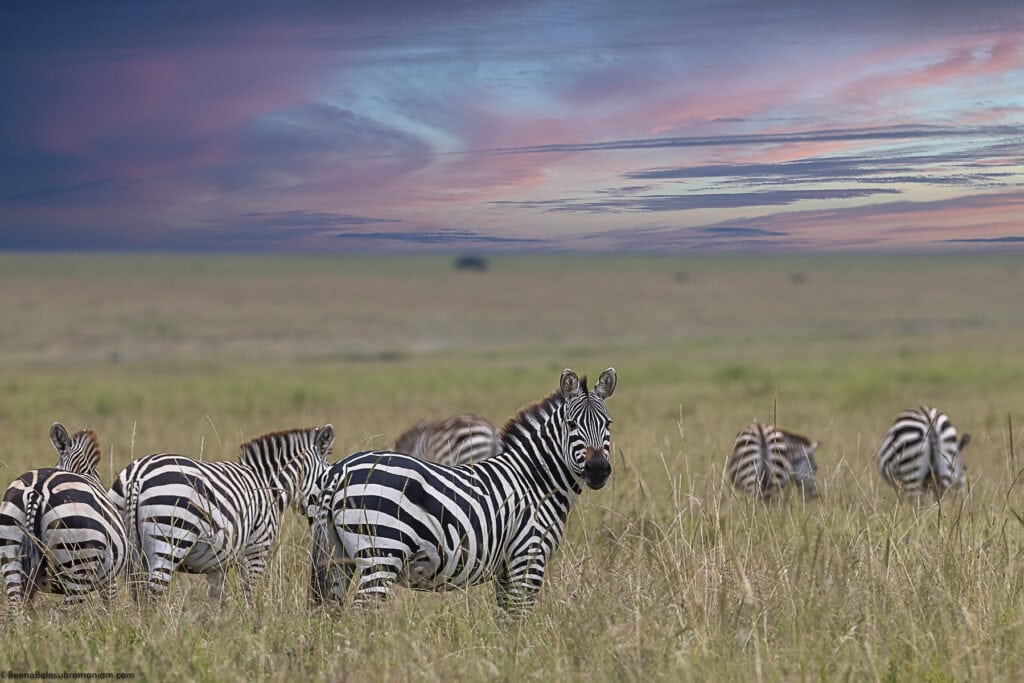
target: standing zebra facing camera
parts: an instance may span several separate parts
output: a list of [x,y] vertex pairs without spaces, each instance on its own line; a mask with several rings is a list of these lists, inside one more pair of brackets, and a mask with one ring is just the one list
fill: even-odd
[[586,487],[602,489],[611,474],[609,416],[604,404],[616,387],[616,373],[611,367],[602,373],[592,392],[571,368],[563,371],[557,391],[515,415],[502,430],[502,453],[468,466],[449,467],[390,451],[354,453],[335,464],[324,478],[323,492],[312,528],[314,543],[311,594],[314,604],[326,599],[343,600],[351,580],[356,579],[355,604],[365,604],[385,599],[396,583],[420,590],[441,590],[495,581],[497,602],[503,614],[520,615],[533,605],[543,583],[547,563],[563,539],[568,512]]
[[742,430],[736,438],[733,450],[727,462],[726,471],[727,479],[737,488],[754,497],[769,501],[777,498],[792,480],[805,499],[817,497],[816,477],[817,465],[813,457],[818,444],[802,436],[775,426],[755,422]]
[[[308,519],[310,502],[318,497],[320,477],[328,468],[327,458],[335,437],[332,424],[321,427],[271,433],[241,445],[239,461],[203,462],[178,454],[151,454],[129,464],[119,475],[108,495],[123,516],[131,548],[129,576],[136,598],[141,597],[144,582],[152,598],[164,594],[174,571],[207,574],[211,597],[220,599],[223,595],[226,567],[236,564],[240,567],[245,598],[251,598],[256,580],[262,575],[272,545],[279,534],[284,509],[292,504]],[[138,575],[145,571],[144,581]]]
[[932,407],[922,406],[899,414],[882,441],[877,454],[879,471],[885,480],[900,494],[917,499],[930,488],[938,499],[949,490],[958,491],[963,487],[966,477],[966,470],[961,453],[970,441],[970,434],[963,434],[958,443],[957,432],[947,415]]
[[7,489],[0,505],[0,571],[3,575],[8,603],[15,613],[39,591],[63,594],[65,606],[83,602],[85,594],[98,589],[107,603],[117,594],[116,578],[126,565],[126,534],[120,515],[108,499],[99,479],[98,470],[101,452],[96,433],[84,429],[70,437],[61,423],[51,425],[50,438],[59,456],[57,467],[33,470],[22,474]]
[[501,450],[501,436],[497,429],[486,419],[478,415],[463,413],[445,419],[422,421],[399,436],[393,450],[437,463],[451,466],[475,463],[498,454]]

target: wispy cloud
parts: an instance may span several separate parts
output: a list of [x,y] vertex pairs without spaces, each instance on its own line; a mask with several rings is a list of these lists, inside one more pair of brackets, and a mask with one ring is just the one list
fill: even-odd
[[786,205],[813,200],[842,200],[868,197],[879,194],[899,194],[898,190],[886,188],[865,188],[861,189],[822,189],[755,191],[740,193],[701,193],[670,195],[645,195],[596,200],[575,198],[516,202],[494,202],[503,205],[514,204],[521,208],[537,209],[546,212],[577,213],[618,213],[687,211],[701,209],[712,209]]

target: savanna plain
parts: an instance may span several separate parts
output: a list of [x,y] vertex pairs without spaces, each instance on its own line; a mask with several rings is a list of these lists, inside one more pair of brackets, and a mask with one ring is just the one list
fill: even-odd
[[[332,461],[358,450],[385,447],[419,419],[473,411],[500,425],[519,408],[552,393],[565,366],[595,378],[608,365],[617,368],[619,385],[607,405],[612,416],[613,478],[601,491],[584,491],[534,611],[511,627],[497,618],[491,586],[421,594],[400,588],[379,610],[307,608],[309,546],[307,525],[292,511],[252,604],[233,582],[223,605],[209,599],[203,577],[177,574],[165,599],[140,609],[123,589],[109,611],[96,596],[69,613],[55,595],[39,595],[24,621],[6,620],[0,631],[0,670],[20,672],[132,672],[139,680],[446,680],[1020,680],[1024,675],[1024,395],[1024,268],[1011,256],[646,257],[494,256],[487,272],[453,271],[450,257],[0,254],[0,472],[7,483],[23,471],[57,461],[47,438],[50,422],[96,430],[104,450],[104,484],[134,457],[165,450],[210,459],[234,459],[240,443],[271,431],[332,423],[338,431]],[[923,403],[937,406],[974,439],[965,452],[969,481],[960,495],[914,504],[898,500],[876,471],[875,450],[897,412]],[[755,419],[778,424],[818,440],[819,501],[805,502],[793,494],[770,506],[748,500],[723,482],[724,464],[738,430]]]

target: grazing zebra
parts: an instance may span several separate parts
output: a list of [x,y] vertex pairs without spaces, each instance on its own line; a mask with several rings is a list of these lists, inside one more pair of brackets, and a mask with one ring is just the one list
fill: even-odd
[[818,444],[804,437],[777,427],[756,422],[743,429],[738,435],[727,463],[726,475],[735,487],[752,496],[766,500],[773,500],[793,480],[805,498],[817,498],[816,479],[817,466],[813,456]]
[[332,424],[323,427],[270,433],[242,445],[238,462],[202,462],[177,454],[152,454],[134,461],[120,473],[108,495],[124,517],[132,552],[130,574],[137,599],[143,590],[137,574],[144,570],[151,598],[165,592],[174,571],[207,574],[211,596],[222,598],[227,565],[239,563],[246,597],[251,598],[253,586],[264,570],[269,551],[278,534],[284,509],[291,503],[308,519],[310,504],[319,494],[319,479],[328,467],[327,458],[335,437]]
[[473,463],[495,455],[501,452],[501,437],[497,429],[486,419],[477,415],[463,413],[442,420],[422,421],[402,434],[395,442],[394,450],[438,463],[453,466]]
[[119,514],[107,498],[97,474],[101,453],[96,434],[90,430],[83,430],[70,437],[62,425],[55,423],[51,426],[50,438],[59,455],[58,468],[37,469],[22,474],[7,489],[0,507],[0,571],[3,575],[8,602],[15,613],[39,591],[64,594],[64,604],[70,605],[82,602],[86,593],[99,589],[107,602],[116,595],[116,578],[126,564],[125,531]]
[[315,603],[328,597],[340,601],[358,571],[356,604],[384,600],[395,582],[420,590],[440,590],[495,580],[497,601],[503,613],[520,614],[533,604],[544,579],[545,565],[562,540],[569,509],[582,493],[582,483],[593,489],[602,489],[611,473],[609,419],[604,403],[616,387],[616,373],[611,367],[602,373],[592,392],[570,368],[563,371],[558,391],[515,415],[502,430],[502,453],[468,466],[448,467],[394,452],[375,451],[352,454],[334,465],[327,473],[313,529],[314,542],[311,595]]
[[947,415],[931,407],[923,406],[901,413],[887,433],[878,451],[878,465],[883,478],[900,493],[916,498],[931,487],[937,498],[950,489],[957,491],[963,487],[967,471],[962,458],[962,451],[970,441],[970,434],[963,434],[958,444],[957,433]]

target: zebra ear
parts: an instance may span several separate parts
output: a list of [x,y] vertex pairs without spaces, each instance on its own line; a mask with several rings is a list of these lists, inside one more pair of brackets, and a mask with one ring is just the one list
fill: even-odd
[[577,374],[570,368],[563,369],[560,382],[560,390],[564,399],[569,399],[579,394],[581,390],[579,378]]
[[615,389],[617,381],[616,370],[611,366],[601,374],[596,384],[592,393],[601,399],[605,399],[611,396]]
[[71,446],[71,440],[65,428],[59,422],[55,422],[51,425],[50,434],[50,439],[58,454],[62,454]]
[[806,452],[807,456],[812,456],[815,452],[818,446],[819,446],[819,442],[813,442],[806,448]]
[[330,452],[335,439],[335,431],[332,424],[328,423],[323,427],[318,430],[316,438],[316,443],[318,451],[326,457]]

